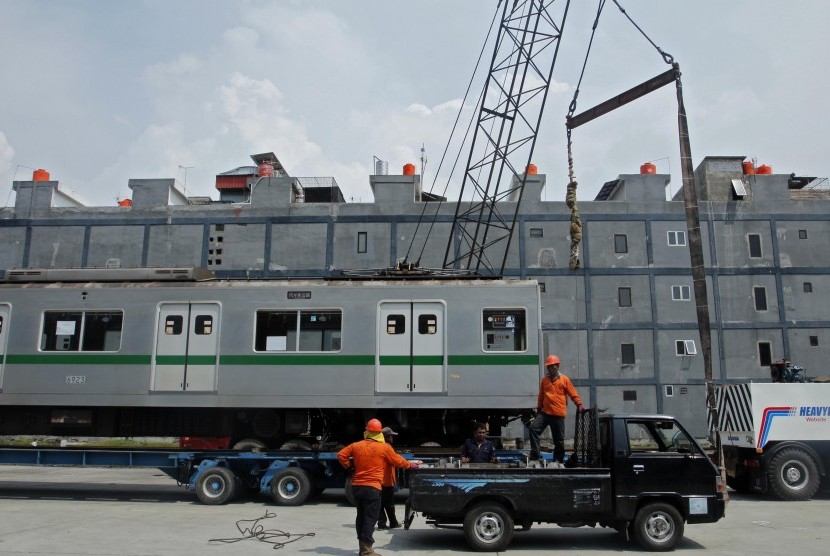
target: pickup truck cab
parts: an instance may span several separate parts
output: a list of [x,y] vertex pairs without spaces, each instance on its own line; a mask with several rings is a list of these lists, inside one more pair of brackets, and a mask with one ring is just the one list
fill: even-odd
[[635,539],[648,551],[671,550],[683,536],[685,523],[715,522],[725,515],[726,491],[719,470],[697,443],[673,417],[661,415],[598,415],[596,410],[587,410],[577,416],[574,450],[564,467],[532,467],[523,462],[418,468],[410,472],[405,527],[409,527],[417,511],[436,527],[457,528],[461,523],[468,543],[473,549],[483,551],[503,551],[510,544],[515,526],[528,530],[533,523],[550,523],[571,527],[582,525],[612,527]]

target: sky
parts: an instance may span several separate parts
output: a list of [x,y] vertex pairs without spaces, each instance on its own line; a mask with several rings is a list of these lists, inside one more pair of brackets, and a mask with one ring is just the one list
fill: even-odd
[[[370,202],[373,156],[388,161],[390,174],[400,174],[405,163],[419,164],[422,145],[427,157],[423,186],[440,194],[447,177],[435,176],[496,8],[497,0],[118,0],[0,0],[0,44],[3,84],[0,88],[0,193],[6,205],[13,204],[12,181],[30,179],[34,168],[44,168],[66,189],[93,206],[111,206],[130,195],[129,178],[175,178],[190,196],[217,196],[215,174],[251,163],[250,154],[274,151],[291,176],[334,177],[348,201]],[[830,113],[826,94],[830,87],[830,3],[821,1],[716,0],[618,0],[638,25],[680,64],[694,166],[706,156],[746,156],[773,167],[775,173],[830,177]],[[573,131],[574,159],[580,200],[592,200],[604,182],[635,172],[647,160],[672,177],[671,195],[680,185],[675,92],[671,85]],[[598,2],[572,0],[533,159],[547,179],[544,200],[564,200],[567,175],[564,120],[579,76]],[[600,20],[581,87],[577,111],[591,107],[668,69],[662,58],[609,1]],[[466,122],[481,86],[479,82],[464,105],[461,122]],[[487,61],[492,52],[492,42],[484,50]]]

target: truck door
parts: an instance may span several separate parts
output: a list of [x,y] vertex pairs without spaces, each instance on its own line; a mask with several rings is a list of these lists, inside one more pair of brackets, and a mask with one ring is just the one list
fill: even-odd
[[2,388],[4,371],[8,331],[8,322],[11,309],[9,305],[5,304],[0,304],[0,388]]
[[390,393],[395,392],[432,393],[445,391],[445,340],[444,321],[445,317],[444,304],[436,301],[382,302],[379,307],[378,350],[376,373],[376,391]]
[[218,347],[220,307],[216,303],[167,303],[159,307],[156,347],[153,359],[153,391],[185,391],[194,392],[215,391],[218,361]]
[[627,456],[624,447],[617,447],[615,462],[616,472],[615,485],[617,496],[636,497],[649,493],[678,493],[683,496],[712,495],[716,470],[708,458],[686,432],[673,420],[631,419],[625,421],[628,439]]

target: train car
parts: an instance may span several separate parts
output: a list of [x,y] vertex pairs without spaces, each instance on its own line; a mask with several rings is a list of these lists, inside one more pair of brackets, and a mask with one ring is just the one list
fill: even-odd
[[0,289],[0,435],[31,434],[101,436],[228,436],[236,446],[278,448],[350,441],[359,436],[367,419],[374,416],[403,432],[402,441],[412,444],[457,442],[467,434],[471,420],[488,421],[492,434],[534,404],[540,376],[540,306],[536,281],[434,279],[430,280],[293,280],[289,281],[201,280],[196,272],[179,269],[75,270],[7,272]]

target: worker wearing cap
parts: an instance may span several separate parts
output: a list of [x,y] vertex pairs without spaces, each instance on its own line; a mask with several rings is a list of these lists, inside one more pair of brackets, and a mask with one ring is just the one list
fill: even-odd
[[[394,502],[394,496],[397,474],[396,467],[391,464],[387,464],[384,470],[384,474],[382,484],[381,503],[377,527],[379,530],[399,528],[401,526],[396,517]],[[391,427],[384,427],[382,431],[386,444],[392,445],[394,441],[394,437],[398,434]]]
[[577,411],[583,411],[582,401],[570,379],[559,372],[560,360],[557,355],[548,355],[545,361],[546,374],[541,381],[537,401],[537,414],[529,425],[531,448],[530,459],[538,459],[540,452],[540,438],[545,429],[550,425],[554,448],[554,461],[564,462],[564,426],[567,413],[567,397],[569,397],[577,407]]
[[354,468],[354,474],[352,479],[353,493],[357,509],[355,525],[360,548],[359,556],[380,556],[373,549],[374,540],[373,533],[379,516],[384,472],[388,465],[400,468],[416,468],[418,462],[409,462],[394,451],[391,445],[384,442],[383,427],[379,419],[369,419],[364,434],[364,440],[353,443],[338,452],[338,460],[345,469]]

